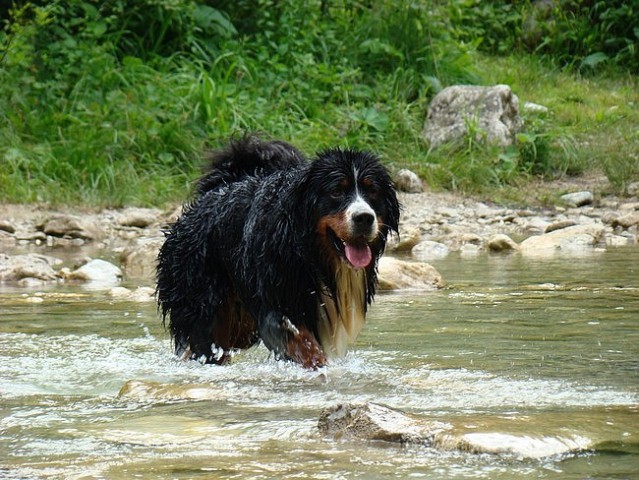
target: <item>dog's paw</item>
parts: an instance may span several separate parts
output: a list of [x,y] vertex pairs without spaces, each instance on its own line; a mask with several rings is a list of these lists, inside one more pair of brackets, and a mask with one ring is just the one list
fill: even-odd
[[287,358],[301,365],[307,369],[315,370],[326,365],[327,359],[321,347],[315,338],[308,330],[303,327],[296,327],[297,332],[292,332],[287,343],[286,352]]

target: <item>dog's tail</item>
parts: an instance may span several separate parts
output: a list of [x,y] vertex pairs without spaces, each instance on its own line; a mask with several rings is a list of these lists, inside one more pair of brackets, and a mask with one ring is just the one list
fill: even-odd
[[302,153],[288,143],[281,141],[263,141],[254,135],[247,135],[240,139],[232,140],[226,148],[209,152],[205,157],[209,162],[207,170],[196,184],[196,194],[200,196],[221,186],[236,182],[249,175],[267,175],[276,170],[292,168],[305,164],[306,160]]

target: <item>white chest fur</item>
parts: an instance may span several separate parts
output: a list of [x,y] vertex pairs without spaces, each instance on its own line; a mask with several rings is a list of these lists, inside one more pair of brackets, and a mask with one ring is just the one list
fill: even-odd
[[346,354],[347,346],[355,341],[364,325],[366,312],[366,271],[362,269],[353,269],[340,262],[335,271],[336,278],[337,294],[335,299],[323,291],[321,295],[321,302],[319,308],[320,325],[318,331],[325,354],[330,358],[340,358]]

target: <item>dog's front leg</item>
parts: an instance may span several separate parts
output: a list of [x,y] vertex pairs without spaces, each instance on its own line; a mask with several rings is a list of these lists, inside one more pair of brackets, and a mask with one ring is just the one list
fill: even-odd
[[278,356],[295,362],[301,364],[304,368],[311,369],[316,369],[326,365],[327,361],[326,357],[320,345],[311,332],[304,327],[295,326],[288,317],[282,315],[276,312],[270,312],[264,316],[259,324],[259,333],[264,344]]

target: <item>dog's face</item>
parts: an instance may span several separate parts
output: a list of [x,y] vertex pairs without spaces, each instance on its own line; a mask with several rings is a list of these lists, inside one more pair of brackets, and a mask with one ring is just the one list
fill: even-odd
[[384,249],[386,238],[390,231],[397,231],[399,218],[399,207],[394,188],[387,171],[373,154],[366,152],[334,149],[323,153],[314,161],[310,168],[306,184],[313,199],[313,215],[320,246],[326,258],[343,261],[352,268],[365,268],[371,265]]

